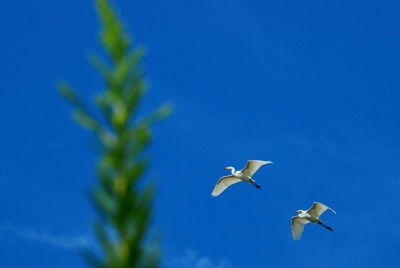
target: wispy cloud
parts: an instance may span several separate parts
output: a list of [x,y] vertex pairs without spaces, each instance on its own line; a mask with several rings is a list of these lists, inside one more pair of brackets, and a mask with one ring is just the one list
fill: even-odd
[[71,235],[57,234],[52,232],[48,232],[40,231],[35,229],[8,224],[0,224],[0,235],[12,235],[30,241],[44,243],[52,246],[57,247],[68,249],[78,249],[90,246],[92,243],[88,236],[80,234],[78,235]]
[[230,261],[225,258],[221,258],[220,260],[216,261],[215,261],[210,258],[206,256],[202,256],[198,251],[194,250],[187,250],[183,256],[175,258],[168,266],[168,267],[179,268],[237,268],[230,263]]
[[[348,161],[354,161],[359,162],[368,160],[367,158],[363,157],[361,152],[356,151],[354,142],[349,146],[344,146],[339,144],[335,142],[330,138],[322,135],[313,139],[306,138],[301,136],[286,135],[287,142],[295,149],[302,152],[307,159],[312,160],[319,160],[332,157],[338,159]],[[368,148],[370,147],[366,144],[362,144]],[[358,139],[356,143],[361,143]],[[358,138],[351,138],[355,140]]]

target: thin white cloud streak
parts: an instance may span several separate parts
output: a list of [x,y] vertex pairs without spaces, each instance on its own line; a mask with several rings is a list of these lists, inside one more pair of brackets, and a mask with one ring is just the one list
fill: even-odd
[[84,235],[64,235],[47,232],[40,231],[29,228],[17,226],[9,224],[2,224],[0,227],[0,235],[4,235],[11,234],[15,236],[29,241],[38,242],[52,246],[67,249],[79,249],[89,247],[92,243],[88,236]]
[[258,45],[257,49],[261,53],[263,53],[263,49],[267,48],[281,56],[281,58],[291,66],[299,70],[303,70],[310,74],[314,73],[313,71],[305,66],[301,66],[291,58],[288,54],[271,35],[256,19],[252,11],[246,7],[246,1],[231,1],[228,9],[223,5],[219,5],[219,10],[223,11],[224,16],[219,16],[223,19],[225,19],[227,27],[235,29],[243,39],[245,39],[252,47]]
[[216,261],[214,261],[210,258],[206,256],[202,256],[198,251],[194,250],[187,250],[183,256],[175,258],[168,266],[168,267],[175,268],[237,268],[230,263],[230,261],[225,258],[221,258],[220,260]]

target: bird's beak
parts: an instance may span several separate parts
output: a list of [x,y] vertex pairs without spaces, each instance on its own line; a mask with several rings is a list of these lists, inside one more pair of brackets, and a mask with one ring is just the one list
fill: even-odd
[[228,167],[224,167],[223,169],[230,169]]
[[299,213],[299,211],[294,211],[294,213]]

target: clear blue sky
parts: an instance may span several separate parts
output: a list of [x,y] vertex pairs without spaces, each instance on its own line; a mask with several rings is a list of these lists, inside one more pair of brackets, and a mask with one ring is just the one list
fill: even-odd
[[[400,97],[400,3],[396,1],[255,1],[234,0],[210,1],[176,0],[167,1],[115,0],[121,15],[138,43],[146,47],[145,67],[151,88],[142,107],[146,113],[167,100],[175,104],[176,111],[168,120],[154,127],[155,139],[149,154],[154,161],[147,177],[158,182],[159,193],[157,198],[154,225],[164,236],[164,268],[252,268],[275,267],[342,267],[385,268],[400,267],[399,245],[400,153],[399,101]],[[15,0],[2,2],[0,56],[1,60],[0,123],[0,268],[53,267],[65,268],[86,266],[75,250],[81,244],[93,245],[91,223],[95,215],[85,195],[95,181],[93,166],[97,156],[90,150],[91,137],[69,119],[70,108],[54,89],[55,82],[62,77],[67,78],[84,97],[91,98],[102,86],[99,77],[86,60],[88,53],[100,50],[97,40],[98,24],[91,0],[43,1]],[[221,168],[229,164],[240,168],[249,159],[273,160],[275,164],[261,169],[255,178],[264,187],[260,192],[247,184],[237,184],[215,199],[209,195],[217,179],[227,173]],[[290,232],[290,218],[295,210],[308,208],[314,200],[325,203],[337,211],[337,215],[328,212],[321,218],[336,231],[332,233],[311,224],[306,227],[302,240],[293,242]]]

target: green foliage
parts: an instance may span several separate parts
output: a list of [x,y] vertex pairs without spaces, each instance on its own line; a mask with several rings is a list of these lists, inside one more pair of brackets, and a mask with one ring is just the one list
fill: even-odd
[[57,88],[74,107],[73,117],[83,127],[94,133],[100,147],[100,158],[97,166],[98,182],[92,193],[92,201],[99,213],[99,219],[95,222],[94,226],[104,257],[99,257],[90,251],[85,255],[92,266],[106,268],[158,267],[159,259],[158,251],[156,246],[145,245],[146,238],[151,217],[154,189],[151,185],[139,187],[139,182],[147,168],[149,163],[143,154],[151,139],[150,127],[154,122],[162,119],[170,113],[170,106],[164,106],[147,116],[139,118],[135,116],[138,105],[146,90],[146,85],[140,65],[143,54],[140,49],[131,49],[131,38],[126,34],[123,26],[107,0],[96,0],[97,8],[102,26],[100,36],[108,59],[104,60],[97,56],[92,57],[92,62],[104,79],[105,88],[96,98],[94,111],[80,98],[70,86],[62,82]]

